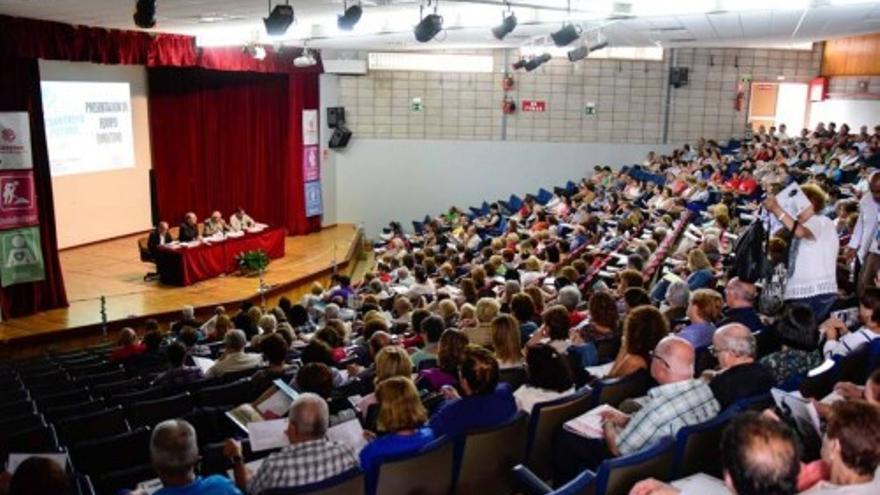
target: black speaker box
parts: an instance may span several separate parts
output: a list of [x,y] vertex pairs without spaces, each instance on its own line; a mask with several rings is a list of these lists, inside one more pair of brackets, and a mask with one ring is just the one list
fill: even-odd
[[346,147],[352,135],[352,133],[348,128],[343,125],[339,125],[335,127],[335,128],[328,145],[329,148],[333,149]]
[[327,107],[327,119],[328,127],[334,129],[341,125],[344,125],[346,121],[345,118],[345,107]]
[[688,84],[688,77],[689,69],[686,67],[672,67],[670,73],[670,85],[676,88],[679,88]]

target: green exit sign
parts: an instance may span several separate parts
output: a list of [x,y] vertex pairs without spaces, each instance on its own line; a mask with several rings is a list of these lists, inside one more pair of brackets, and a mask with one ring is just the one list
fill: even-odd
[[584,110],[584,114],[587,115],[596,115],[597,113],[597,109],[595,103],[591,102],[590,102],[585,105]]

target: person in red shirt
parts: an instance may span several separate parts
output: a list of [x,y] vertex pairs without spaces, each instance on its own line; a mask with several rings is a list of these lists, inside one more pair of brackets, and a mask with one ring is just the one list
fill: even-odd
[[121,362],[145,352],[147,347],[142,343],[138,341],[136,333],[133,329],[126,327],[121,330],[118,342],[118,347],[110,353],[109,358],[110,362]]
[[740,194],[747,196],[751,196],[756,190],[758,185],[757,182],[749,170],[745,170],[740,173],[739,180],[739,184],[735,187],[735,191]]
[[738,173],[734,173],[724,184],[725,187],[734,190],[738,190],[740,185],[741,179]]

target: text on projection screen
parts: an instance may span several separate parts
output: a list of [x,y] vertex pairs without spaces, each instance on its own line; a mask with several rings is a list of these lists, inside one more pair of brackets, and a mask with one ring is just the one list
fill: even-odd
[[129,83],[115,82],[90,82],[42,81],[41,85],[47,142],[52,176],[59,176],[135,167],[133,140],[130,88]]

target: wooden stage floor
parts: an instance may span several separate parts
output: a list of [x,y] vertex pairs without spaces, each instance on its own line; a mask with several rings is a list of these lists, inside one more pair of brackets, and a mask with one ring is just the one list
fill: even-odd
[[[143,275],[155,267],[140,261],[136,242],[140,234],[61,251],[60,258],[70,307],[0,322],[0,344],[7,344],[19,340],[31,340],[35,337],[73,329],[93,328],[100,325],[100,297],[106,297],[107,315],[110,329],[115,330],[127,320],[136,321],[145,317],[178,312],[185,303],[202,309],[258,296],[258,279],[233,275],[203,281],[187,287],[176,287],[164,285],[157,281],[144,282]],[[286,238],[285,257],[272,261],[264,277],[267,284],[290,290],[298,283],[310,280],[332,268],[334,261],[341,265],[356,256],[360,233],[355,225],[339,224],[309,235]],[[236,310],[227,306],[227,312]]]

